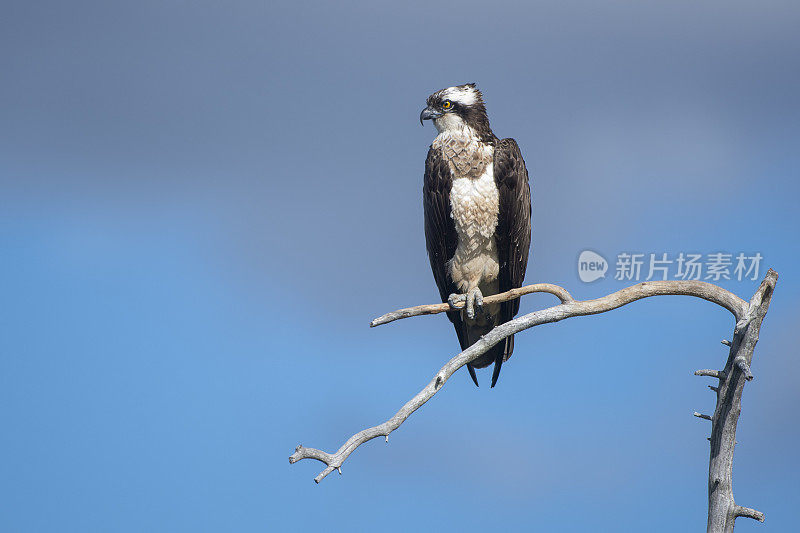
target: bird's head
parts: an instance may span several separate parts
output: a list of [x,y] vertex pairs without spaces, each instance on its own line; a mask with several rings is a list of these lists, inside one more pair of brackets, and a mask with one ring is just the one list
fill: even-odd
[[420,113],[420,121],[422,125],[424,120],[432,120],[437,129],[440,133],[445,131],[461,129],[468,127],[472,129],[480,136],[491,136],[491,131],[487,114],[481,93],[473,82],[462,85],[451,87],[435,92],[427,98],[427,107]]

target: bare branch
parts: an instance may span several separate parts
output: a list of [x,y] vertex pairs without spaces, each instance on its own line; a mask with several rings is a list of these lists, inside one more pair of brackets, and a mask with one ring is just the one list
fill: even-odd
[[[557,285],[546,283],[534,284],[510,290],[496,295],[488,296],[484,298],[484,305],[489,305],[509,301],[531,293],[549,293],[558,297],[562,303],[575,301],[567,290]],[[388,323],[400,319],[423,315],[436,314],[452,310],[447,302],[438,304],[429,304],[416,306],[402,309],[385,314],[375,319],[370,322],[370,327],[374,327]],[[456,308],[463,308],[464,302]]]
[[[341,472],[341,465],[358,446],[381,435],[386,437],[400,426],[405,420],[438,392],[455,371],[483,354],[496,344],[507,337],[529,328],[570,318],[606,312],[643,298],[660,295],[686,295],[701,298],[720,305],[732,313],[736,321],[732,341],[722,341],[730,347],[728,362],[723,370],[702,369],[695,371],[696,375],[714,377],[720,380],[718,387],[708,386],[718,394],[714,416],[694,412],[695,417],[713,421],[710,440],[708,532],[732,533],[736,517],[745,516],[764,522],[764,513],[736,505],[732,493],[732,464],[736,427],[741,407],[741,395],[745,382],[753,379],[750,366],[762,321],[767,312],[778,276],[771,268],[749,303],[718,286],[698,281],[666,281],[644,282],[594,300],[576,301],[564,288],[549,284],[536,284],[486,298],[486,304],[502,302],[535,292],[546,292],[556,295],[561,301],[560,305],[530,313],[496,327],[471,346],[448,361],[422,390],[401,408],[393,417],[381,424],[361,431],[350,437],[338,451],[332,454],[299,445],[289,459],[291,463],[308,458],[323,462],[327,467],[314,479],[318,483],[334,470]],[[403,318],[449,311],[447,303],[413,307],[389,313],[372,321],[372,327]]]
[[717,392],[717,401],[712,426],[708,483],[709,505],[707,531],[715,533],[733,533],[735,519],[739,516],[746,516],[763,522],[764,514],[752,509],[739,506],[734,501],[732,485],[732,468],[736,431],[739,415],[741,411],[741,398],[745,382],[754,379],[750,369],[755,346],[758,340],[761,324],[768,310],[778,277],[777,273],[770,269],[736,324],[727,362],[722,374]]
[[[556,285],[548,284],[531,285],[484,299],[485,304],[497,303],[535,292],[545,292],[557,295],[562,304],[530,313],[496,327],[471,346],[454,357],[444,365],[424,388],[401,408],[393,417],[381,424],[361,431],[351,436],[337,452],[330,454],[315,449],[299,446],[289,459],[291,463],[307,458],[319,460],[328,466],[314,479],[317,483],[342,464],[351,453],[361,444],[379,436],[387,436],[401,425],[409,416],[437,393],[456,370],[480,356],[506,337],[532,327],[573,317],[603,313],[644,298],[661,295],[686,295],[701,298],[717,304],[730,311],[737,321],[741,320],[747,308],[746,302],[723,288],[700,281],[655,281],[640,283],[600,298],[583,301],[575,301],[568,291]],[[450,309],[447,303],[398,310],[374,320],[370,326],[383,324],[402,318],[443,312]]]
[[765,517],[764,513],[757,511],[757,510],[736,505],[734,512],[736,517],[746,517],[751,518],[763,523],[765,521]]
[[724,373],[720,371],[709,369],[702,369],[694,371],[694,375],[701,376],[705,376],[709,377],[720,378],[720,379],[724,377]]

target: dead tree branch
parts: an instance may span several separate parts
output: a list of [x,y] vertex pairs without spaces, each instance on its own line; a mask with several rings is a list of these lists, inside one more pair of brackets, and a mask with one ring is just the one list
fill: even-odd
[[748,517],[763,522],[766,517],[761,512],[737,505],[734,500],[732,488],[732,467],[736,430],[741,407],[741,397],[745,382],[754,379],[750,368],[762,321],[767,313],[778,277],[777,273],[770,269],[736,324],[732,341],[725,344],[730,346],[729,355],[725,368],[719,371],[699,370],[694,374],[713,377],[719,380],[719,386],[712,388],[718,397],[712,423],[708,485],[709,505],[707,532],[733,533],[735,519],[740,516]]
[[[709,475],[709,531],[732,531],[734,519],[738,516],[747,516],[763,521],[763,513],[735,505],[732,494],[732,458],[735,433],[744,381],[753,379],[749,368],[761,323],[768,308],[777,277],[775,271],[769,270],[765,279],[749,303],[721,287],[701,281],[656,281],[639,283],[598,299],[577,301],[562,287],[551,284],[535,284],[485,298],[485,304],[499,303],[535,292],[544,292],[558,296],[561,304],[527,314],[494,328],[477,342],[448,361],[422,390],[409,401],[392,417],[381,424],[361,431],[353,435],[333,454],[299,445],[289,459],[292,464],[303,459],[316,459],[327,466],[314,480],[318,483],[334,470],[341,472],[340,466],[359,445],[379,436],[387,437],[412,414],[434,396],[458,369],[477,358],[506,337],[536,326],[575,317],[607,312],[641,299],[661,295],[683,295],[701,298],[719,305],[732,313],[736,322],[728,363],[723,371],[697,370],[696,375],[715,377],[720,380],[720,386],[712,389],[717,391],[718,399],[714,416],[694,414],[712,421],[711,456]],[[447,303],[401,309],[381,316],[369,324],[373,327],[408,317],[445,312],[451,309]],[[712,529],[712,516],[723,516],[730,524],[730,529]]]
[[[533,293],[549,293],[558,297],[563,304],[574,300],[567,290],[557,285],[546,283],[539,283],[526,286],[495,295],[484,297],[484,305],[488,305],[500,303]],[[442,303],[440,304],[430,304],[401,309],[383,315],[375,319],[370,322],[370,327],[374,327],[388,323],[400,319],[423,315],[443,313],[450,310],[449,303]],[[457,307],[462,308],[464,304],[462,303]]]

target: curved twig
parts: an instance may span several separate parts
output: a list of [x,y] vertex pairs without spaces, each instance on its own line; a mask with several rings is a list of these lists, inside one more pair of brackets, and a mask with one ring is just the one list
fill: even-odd
[[[610,299],[623,301],[616,306],[586,314],[591,314],[608,311],[635,300],[656,295],[688,295],[708,300],[728,309],[739,321],[747,304],[744,300],[722,288],[706,282],[688,280],[690,281],[658,281],[644,282],[618,291],[595,301]],[[531,293],[549,293],[558,297],[562,304],[576,301],[567,290],[557,285],[542,282],[514,289],[484,298],[484,304],[494,304],[512,300]],[[374,327],[409,317],[441,313],[451,310],[448,302],[439,304],[430,304],[401,309],[385,314],[371,321],[369,327]],[[632,294],[641,294],[630,300]]]
[[[582,301],[575,301],[566,290],[556,285],[546,284],[532,285],[483,299],[485,303],[495,303],[505,301],[534,292],[546,292],[557,295],[563,302],[558,305],[530,313],[496,327],[471,346],[454,357],[443,366],[425,387],[401,408],[392,418],[381,424],[356,433],[335,453],[331,454],[315,449],[298,446],[288,460],[292,463],[308,458],[324,462],[327,466],[314,480],[318,483],[334,470],[339,469],[348,456],[361,444],[379,436],[386,437],[397,428],[414,412],[436,394],[455,371],[480,356],[506,337],[532,327],[573,317],[603,313],[644,298],[662,295],[684,295],[698,297],[720,305],[732,313],[738,324],[744,319],[748,309],[748,303],[727,290],[709,283],[698,281],[651,281],[634,285],[597,299]],[[412,316],[440,313],[450,309],[447,303],[403,309],[383,316],[371,322],[373,326]]]
[[[562,303],[574,301],[574,299],[567,290],[557,285],[546,283],[540,283],[513,289],[506,292],[495,295],[488,296],[484,298],[484,305],[488,305],[500,303],[533,293],[549,293],[558,297]],[[449,303],[442,303],[440,304],[429,304],[416,306],[397,310],[383,315],[375,319],[370,322],[370,327],[374,327],[405,318],[416,316],[442,313],[450,310]],[[463,308],[464,303],[462,302],[457,308]]]

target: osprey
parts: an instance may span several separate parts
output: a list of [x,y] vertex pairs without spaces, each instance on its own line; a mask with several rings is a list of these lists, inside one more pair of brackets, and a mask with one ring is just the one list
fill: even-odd
[[[432,120],[439,133],[429,148],[425,168],[423,193],[426,243],[431,268],[443,302],[447,301],[452,309],[447,314],[455,329],[462,349],[466,349],[493,328],[512,319],[519,311],[519,300],[483,306],[483,297],[521,287],[525,275],[531,238],[531,203],[527,169],[515,139],[498,139],[491,130],[481,92],[472,83],[439,90],[427,98],[427,107],[420,113],[420,122]],[[513,353],[514,337],[510,336],[467,365],[471,378],[478,385],[474,368],[483,368],[494,362],[491,387],[495,386],[503,363]],[[463,309],[456,308],[457,303],[464,303]]]

